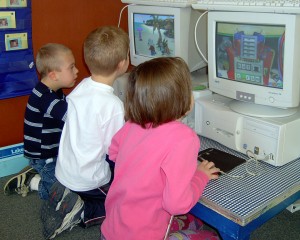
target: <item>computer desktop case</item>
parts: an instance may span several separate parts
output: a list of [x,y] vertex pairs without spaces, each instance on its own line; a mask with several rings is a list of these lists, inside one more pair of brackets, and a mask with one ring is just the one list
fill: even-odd
[[255,157],[275,166],[281,166],[300,157],[300,109],[293,115],[288,117],[272,118],[264,118],[252,117],[240,114],[231,110],[229,106],[231,99],[213,93],[212,95],[199,98],[195,100],[195,130],[197,134],[214,140],[234,150],[247,154],[247,150],[255,153]]

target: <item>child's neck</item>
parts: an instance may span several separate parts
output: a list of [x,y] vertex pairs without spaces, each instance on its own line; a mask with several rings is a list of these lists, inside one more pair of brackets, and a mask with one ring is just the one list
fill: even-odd
[[57,87],[59,86],[56,86],[55,82],[54,82],[50,80],[46,77],[46,78],[41,79],[41,82],[45,85],[50,89],[56,92],[59,88]]
[[116,78],[115,74],[114,74],[107,76],[98,75],[92,74],[91,77],[92,80],[96,82],[97,82],[111,86],[113,86],[113,84]]

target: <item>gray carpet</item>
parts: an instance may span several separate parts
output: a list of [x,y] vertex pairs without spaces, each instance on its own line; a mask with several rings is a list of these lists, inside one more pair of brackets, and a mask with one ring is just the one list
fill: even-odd
[[[42,201],[39,198],[36,192],[31,193],[26,197],[22,197],[19,195],[15,194],[8,196],[3,196],[3,186],[9,178],[9,177],[0,178],[0,214],[1,218],[0,223],[0,240],[43,240],[42,231],[42,227],[40,219],[40,209]],[[300,211],[293,214],[286,210],[281,213],[253,232],[249,240],[300,240]],[[69,231],[63,233],[54,239],[61,240],[99,240],[99,227],[95,226],[88,229],[83,229],[80,227],[76,227]]]

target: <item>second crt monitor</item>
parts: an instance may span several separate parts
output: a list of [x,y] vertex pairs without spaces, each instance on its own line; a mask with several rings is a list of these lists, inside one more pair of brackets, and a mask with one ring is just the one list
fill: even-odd
[[[191,72],[204,67],[207,65],[200,55],[196,47],[194,33],[195,25],[201,13],[198,11],[191,8],[180,8],[155,6],[133,5],[128,5],[128,22],[130,42],[130,50],[131,64],[135,66],[143,62],[156,57],[170,56],[171,57],[177,56],[183,58],[188,65]],[[199,26],[197,29],[199,38],[197,41],[200,48],[205,55],[207,51],[207,19],[204,18],[202,21],[199,21]]]

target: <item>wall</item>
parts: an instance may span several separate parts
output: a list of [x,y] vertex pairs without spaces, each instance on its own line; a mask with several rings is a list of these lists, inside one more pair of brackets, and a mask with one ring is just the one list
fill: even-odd
[[[76,65],[79,70],[78,79],[81,79],[89,74],[87,69],[83,61],[82,46],[84,40],[88,33],[97,27],[103,25],[118,25],[120,11],[125,5],[119,0],[89,0],[85,1],[79,0],[32,0],[32,23],[34,55],[36,55],[37,50],[44,44],[50,42],[55,42],[64,44],[70,47],[74,53],[76,61]],[[18,143],[23,141],[23,118],[28,96],[24,96],[10,99],[0,100],[0,147]],[[122,20],[120,26],[127,31],[127,9],[122,13]],[[70,90],[66,90],[66,94],[70,92]]]

